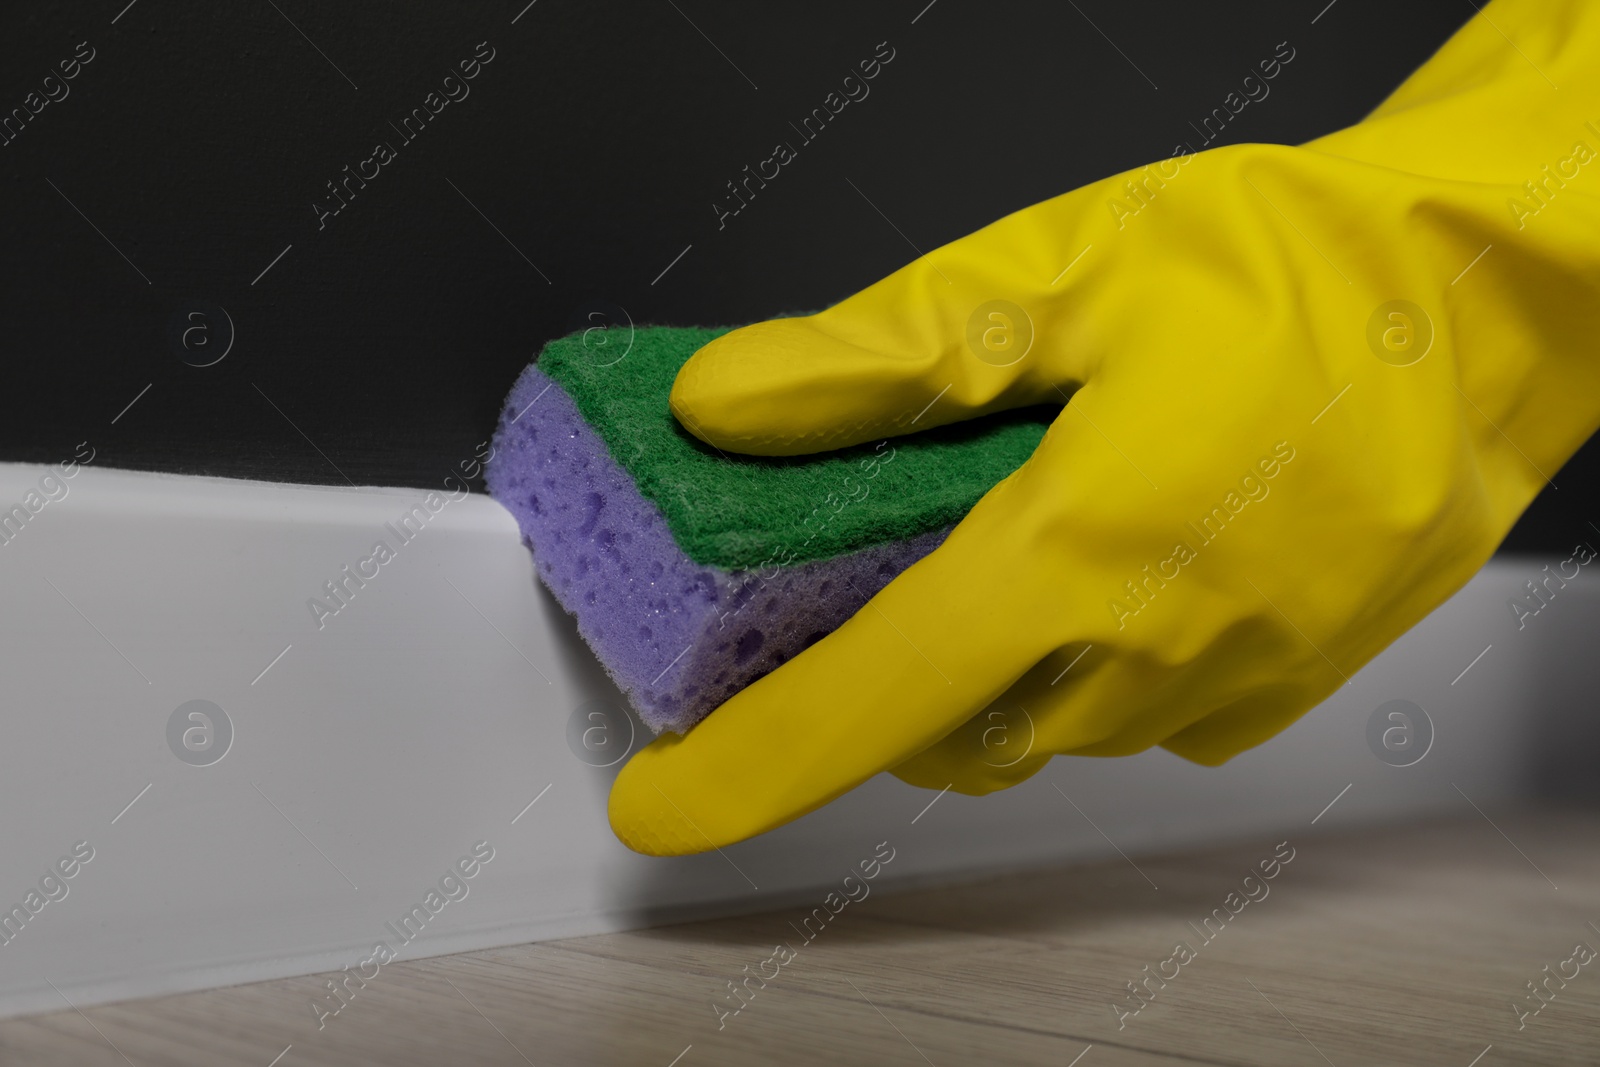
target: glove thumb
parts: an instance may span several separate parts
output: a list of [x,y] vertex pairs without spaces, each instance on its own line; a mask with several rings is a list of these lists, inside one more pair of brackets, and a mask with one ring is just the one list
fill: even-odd
[[[704,346],[680,370],[670,397],[671,410],[686,429],[715,448],[750,454],[780,456],[825,451],[922,430],[996,411],[1039,403],[1064,403],[1070,390],[1061,384],[1075,377],[1059,364],[1061,300],[1044,300],[1037,286],[1006,278],[1010,272],[992,267],[991,247],[1004,238],[995,225],[916,261],[827,311],[810,316],[766,321],[733,331]],[[1047,355],[1042,339],[1051,330],[1056,352]]]

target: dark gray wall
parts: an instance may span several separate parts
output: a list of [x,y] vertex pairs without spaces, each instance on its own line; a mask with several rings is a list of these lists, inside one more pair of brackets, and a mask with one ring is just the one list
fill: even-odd
[[[1281,40],[1297,58],[1222,140],[1298,142],[1357,120],[1474,12],[1464,0],[1254,0],[1225,4],[1001,3],[966,0],[745,4],[682,0],[310,4],[302,0],[110,0],[12,10],[0,18],[0,111],[56,94],[0,151],[5,367],[0,458],[57,461],[88,438],[105,465],[305,481],[432,484],[485,437],[514,374],[591,299],[612,302],[638,322],[731,323],[826,305],[901,265],[911,257],[1008,212],[1116,170],[1162,157]],[[884,40],[895,58],[759,197],[720,230],[713,205],[745,164],[754,165]],[[1522,547],[1567,545],[1580,531],[1597,464],[1587,461],[1513,538]],[[483,42],[494,57],[409,144],[393,128]],[[334,204],[325,185],[368,158],[381,140],[398,151],[337,215],[320,220],[314,203]],[[43,81],[63,61],[93,49],[70,81]]]

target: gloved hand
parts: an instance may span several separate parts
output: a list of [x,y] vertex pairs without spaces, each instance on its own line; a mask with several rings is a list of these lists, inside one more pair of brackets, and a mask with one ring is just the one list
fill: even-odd
[[1541,486],[1600,424],[1600,5],[1591,0],[1495,0],[1363,123],[1301,147],[1223,147],[1112,177],[1014,214],[922,258],[824,313],[748,326],[707,345],[680,372],[672,409],[689,430],[720,449],[778,456],[833,449],[1037,402],[1068,403],[1029,462],[985,496],[939,549],[896,579],[838,631],[727,702],[686,736],[662,736],[625,766],[611,792],[611,825],[627,846],[652,854],[685,854],[731,843],[793,820],[886,768],[915,785],[979,794],[1016,784],[1057,754],[1123,756],[1156,745],[1214,766],[1281,731],[1472,577]]

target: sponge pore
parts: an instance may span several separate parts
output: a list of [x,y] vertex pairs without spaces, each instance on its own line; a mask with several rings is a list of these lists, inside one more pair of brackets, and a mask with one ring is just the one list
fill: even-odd
[[1036,447],[1053,412],[1035,408],[817,456],[782,458],[732,456],[705,445],[678,426],[667,405],[674,376],[691,354],[726,329],[647,327],[637,329],[622,359],[615,356],[615,339],[591,349],[580,334],[551,342],[515,384],[503,410],[486,479],[492,495],[515,516],[540,578],[576,621],[581,634],[651,730],[684,732],[723,701],[838,627],[903,570],[934,549],[986,491],[1017,468]]

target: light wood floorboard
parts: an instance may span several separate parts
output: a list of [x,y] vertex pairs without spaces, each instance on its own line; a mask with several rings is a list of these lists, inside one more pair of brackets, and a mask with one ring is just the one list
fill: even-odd
[[[1189,924],[1199,925],[1279,843],[1273,839],[1024,875],[852,902],[808,943],[795,928],[803,909],[391,964],[320,1030],[309,1006],[326,976],[289,979],[0,1022],[0,1064],[45,1067],[250,1064],[309,1065],[578,1064],[702,1067],[724,1064],[1044,1064],[1089,1067],[1198,1064],[1493,1067],[1600,1063],[1600,959],[1588,965],[1519,1031],[1512,1003],[1527,1004],[1525,984],[1566,960],[1580,940],[1600,950],[1600,812],[1525,810],[1478,818],[1298,836],[1293,860],[1208,943]],[[798,947],[797,956],[719,1027],[713,1002],[730,1006],[725,982],[754,973],[779,941]],[[1110,1004],[1130,1001],[1126,985],[1168,958],[1181,940],[1196,953],[1138,1014],[1119,1020]]]

